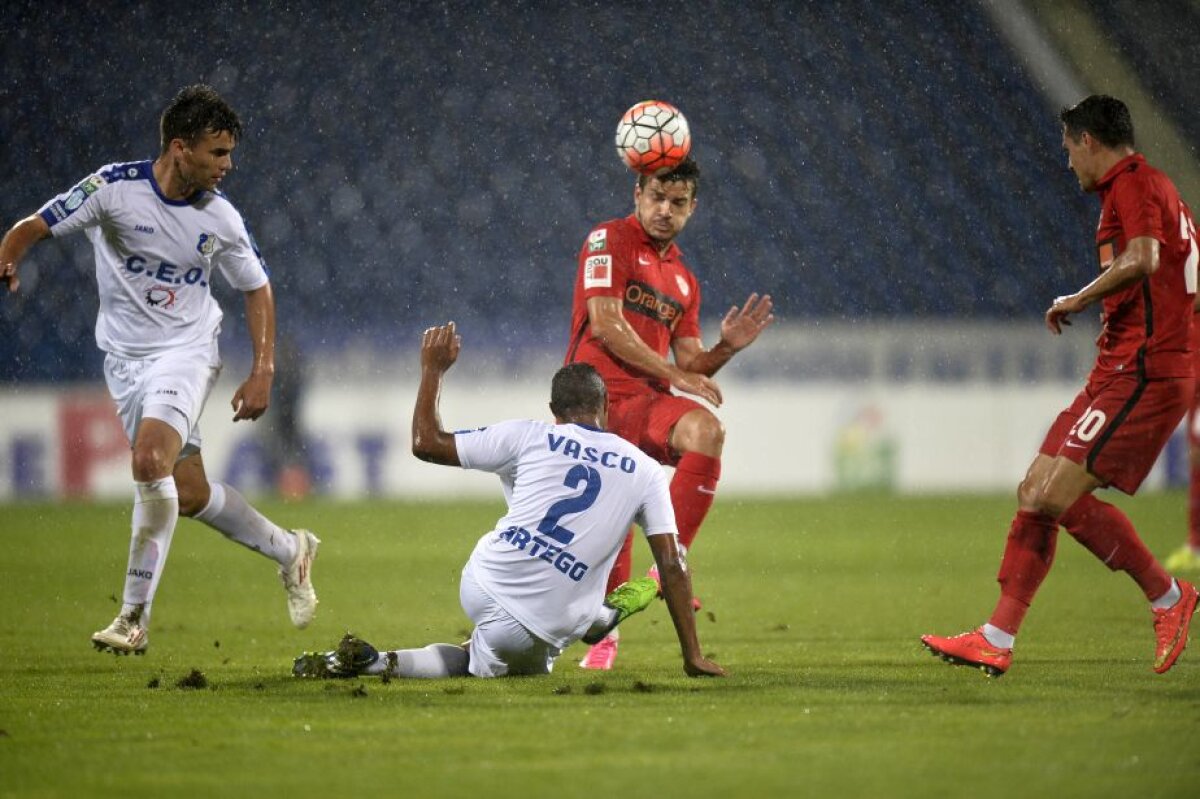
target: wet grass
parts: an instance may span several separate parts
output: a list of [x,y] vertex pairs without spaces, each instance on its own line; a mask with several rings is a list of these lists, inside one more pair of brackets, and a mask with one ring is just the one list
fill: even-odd
[[[0,520],[0,796],[279,795],[615,796],[1174,796],[1190,794],[1200,779],[1200,755],[1191,739],[1200,727],[1200,651],[1189,651],[1168,676],[1151,673],[1153,635],[1144,602],[1129,579],[1111,574],[1068,540],[1028,620],[1011,673],[999,680],[945,666],[922,651],[916,639],[923,631],[958,632],[982,621],[995,597],[994,572],[1012,509],[1007,497],[852,497],[786,501],[721,498],[693,556],[705,650],[732,672],[727,680],[684,678],[666,610],[659,605],[627,624],[617,670],[602,675],[576,669],[582,645],[569,649],[550,678],[491,681],[302,681],[289,677],[290,660],[303,649],[330,648],[347,628],[383,647],[463,640],[468,625],[457,604],[457,574],[473,543],[502,509],[497,503],[314,503],[264,506],[281,524],[311,526],[325,540],[314,574],[322,601],[316,622],[305,632],[291,629],[272,565],[191,521],[180,524],[156,605],[149,654],[122,658],[91,652],[87,637],[115,613],[128,541],[126,507],[78,504],[4,506]],[[1122,501],[1154,550],[1163,554],[1182,537],[1185,499],[1177,493]]]

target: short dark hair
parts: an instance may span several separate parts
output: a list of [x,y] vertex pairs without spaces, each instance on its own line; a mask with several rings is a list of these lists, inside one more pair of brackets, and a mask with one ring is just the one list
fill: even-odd
[[184,88],[178,93],[164,111],[160,121],[161,148],[164,153],[173,139],[180,139],[189,144],[194,144],[207,133],[229,132],[236,141],[240,140],[242,133],[242,124],[237,114],[227,102],[211,87],[203,84],[195,84]]
[[1059,116],[1066,132],[1073,141],[1078,141],[1085,131],[1106,147],[1135,146],[1134,127],[1130,113],[1126,105],[1118,99],[1107,95],[1091,95],[1072,106],[1062,110]]
[[599,412],[605,409],[607,401],[607,389],[599,374],[589,363],[573,363],[562,367],[553,375],[551,391],[550,409],[557,418],[564,419],[574,415]]
[[649,181],[654,178],[658,178],[663,183],[684,181],[690,185],[692,198],[695,199],[698,192],[701,171],[699,166],[693,157],[687,156],[679,165],[667,172],[660,174],[640,174],[638,180],[638,186],[644,190]]

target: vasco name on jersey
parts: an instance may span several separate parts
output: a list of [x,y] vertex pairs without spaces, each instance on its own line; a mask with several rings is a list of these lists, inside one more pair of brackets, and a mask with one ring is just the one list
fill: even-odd
[[204,278],[204,270],[196,266],[181,272],[182,267],[165,261],[159,262],[156,266],[139,255],[133,255],[126,258],[124,266],[128,273],[137,275],[143,274],[161,283],[177,285],[198,285],[205,288],[208,284]]

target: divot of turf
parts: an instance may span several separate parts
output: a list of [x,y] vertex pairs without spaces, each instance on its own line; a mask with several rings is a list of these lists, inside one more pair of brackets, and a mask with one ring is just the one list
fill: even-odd
[[209,686],[206,676],[200,670],[193,668],[190,673],[176,682],[176,687],[183,689],[202,689]]
[[149,680],[146,687],[149,689],[155,689],[159,688],[161,683],[160,678],[156,676]]
[[652,684],[644,682],[640,680],[636,680],[632,685],[632,690],[637,693],[652,693],[657,691],[658,687]]
[[606,686],[602,683],[594,682],[587,684],[584,688],[584,693],[588,695],[596,695],[603,694],[606,690]]

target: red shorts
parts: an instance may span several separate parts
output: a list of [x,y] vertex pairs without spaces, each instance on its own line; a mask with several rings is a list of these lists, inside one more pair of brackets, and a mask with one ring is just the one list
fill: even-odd
[[1158,456],[1192,403],[1195,381],[1191,378],[1144,380],[1134,375],[1117,377],[1095,385],[1090,383],[1078,394],[1073,403],[1056,418],[1045,438],[1039,452],[1049,456],[1062,456],[1083,466],[1105,485],[1114,487],[1128,494],[1134,494],[1153,466]]
[[650,392],[641,394],[609,396],[607,429],[628,441],[661,463],[674,466],[681,456],[670,448],[669,440],[671,431],[680,418],[694,409],[707,409],[702,404],[691,399],[661,392]]

